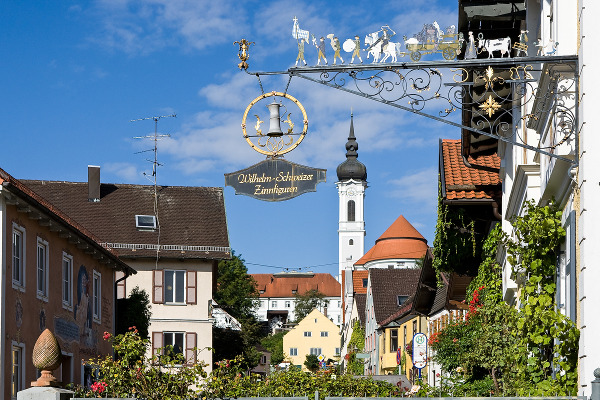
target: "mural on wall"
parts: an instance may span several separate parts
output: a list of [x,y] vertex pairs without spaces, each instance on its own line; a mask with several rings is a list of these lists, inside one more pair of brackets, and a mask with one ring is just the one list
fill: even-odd
[[20,299],[17,299],[15,307],[15,311],[16,325],[17,329],[20,329],[22,325],[23,321],[23,307]]
[[77,281],[77,303],[74,308],[74,316],[75,322],[79,328],[80,345],[87,347],[93,347],[95,343],[94,339],[95,335],[92,329],[92,306],[90,296],[90,281],[88,273],[84,265],[81,265],[79,269]]

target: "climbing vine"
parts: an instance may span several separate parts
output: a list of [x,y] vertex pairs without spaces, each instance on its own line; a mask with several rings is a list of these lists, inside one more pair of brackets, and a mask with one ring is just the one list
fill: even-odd
[[347,372],[354,375],[364,375],[364,360],[356,357],[357,352],[362,352],[364,348],[365,336],[364,330],[361,326],[359,321],[355,321],[353,327],[353,331],[350,340],[348,344],[348,351],[346,355],[347,367]]
[[440,192],[438,199],[438,217],[436,225],[433,252],[433,266],[437,273],[444,272],[456,272],[460,274],[467,274],[472,275],[476,274],[478,265],[481,258],[481,238],[475,233],[475,224],[474,220],[468,217],[463,209],[452,209],[443,203],[443,199]]
[[509,262],[512,266],[521,287],[519,300],[520,306],[517,327],[519,340],[517,353],[519,357],[514,371],[515,375],[514,390],[520,394],[530,393],[532,384],[536,387],[536,394],[555,393],[566,395],[577,391],[577,364],[579,332],[574,323],[558,311],[556,305],[556,264],[560,245],[566,236],[561,220],[562,212],[553,204],[543,207],[535,206],[532,201],[524,204],[525,215],[512,220],[514,236],[504,240]]
[[[559,312],[555,303],[556,287],[556,262],[560,245],[566,236],[561,221],[562,212],[552,204],[545,206],[535,206],[533,202],[524,204],[524,214],[512,220],[513,236],[509,238],[497,225],[483,245],[484,260],[479,267],[478,275],[471,283],[467,291],[468,312],[465,319],[456,319],[441,331],[431,336],[430,341],[437,362],[454,376],[461,376],[460,382],[479,387],[485,382],[490,386],[489,390],[497,395],[568,395],[577,392],[577,361],[579,332],[572,321]],[[502,268],[496,261],[496,251],[499,246],[505,246],[507,257],[520,288],[519,307],[512,307],[504,302],[502,288]]]

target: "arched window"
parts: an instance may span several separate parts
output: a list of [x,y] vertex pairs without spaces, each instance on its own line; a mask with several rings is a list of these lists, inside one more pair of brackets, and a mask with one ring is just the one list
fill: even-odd
[[349,239],[349,245],[353,245],[353,239]]
[[347,206],[347,220],[350,221],[355,221],[355,201],[353,200],[349,200]]

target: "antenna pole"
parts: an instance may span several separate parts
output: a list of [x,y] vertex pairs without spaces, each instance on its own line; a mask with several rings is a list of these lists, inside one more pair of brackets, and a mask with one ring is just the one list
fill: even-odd
[[157,240],[157,247],[155,264],[155,268],[158,268],[158,264],[160,249],[160,232],[161,234],[158,212],[158,202],[157,179],[157,168],[159,165],[157,156],[158,148],[157,144],[159,140],[165,137],[170,137],[170,134],[159,135],[157,130],[159,120],[162,118],[176,117],[175,113],[170,115],[157,116],[135,119],[129,121],[132,122],[147,120],[153,120],[155,125],[154,134],[153,136],[146,136],[134,137],[134,139],[153,139],[154,143],[153,153],[154,151],[154,158],[152,172],[154,187],[154,211],[158,235]]

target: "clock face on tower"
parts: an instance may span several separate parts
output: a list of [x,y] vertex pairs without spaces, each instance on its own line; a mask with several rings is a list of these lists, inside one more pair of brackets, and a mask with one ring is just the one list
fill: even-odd
[[354,191],[355,190],[351,188],[347,190],[347,195],[349,196],[353,196],[357,193]]

